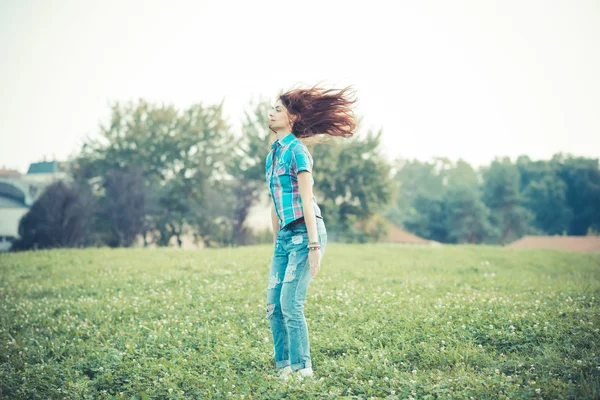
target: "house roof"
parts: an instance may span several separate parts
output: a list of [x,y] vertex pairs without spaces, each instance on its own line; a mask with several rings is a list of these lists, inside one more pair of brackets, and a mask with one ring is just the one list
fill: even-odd
[[375,215],[367,221],[357,222],[356,227],[362,226],[367,229],[375,229],[375,223],[383,223],[387,230],[387,235],[381,240],[390,243],[420,244],[431,244],[435,241],[425,239],[407,231],[381,216]]
[[27,174],[42,173],[49,173],[64,172],[68,170],[69,163],[65,162],[53,161],[44,161],[42,162],[31,163],[27,172]]
[[388,234],[386,238],[388,242],[398,243],[421,244],[429,244],[431,241],[418,236],[407,231],[403,229],[392,223],[388,223]]
[[543,248],[579,252],[600,252],[600,236],[526,236],[508,245],[509,248],[526,249]]
[[0,177],[20,177],[21,175],[21,173],[20,172],[16,170],[4,169],[0,169]]
[[[26,196],[22,189],[18,186],[14,184],[10,182],[0,182],[0,198],[5,199],[10,199],[19,203],[23,206],[25,202],[25,198]],[[11,208],[15,205],[6,202],[0,203],[0,207],[6,207]]]

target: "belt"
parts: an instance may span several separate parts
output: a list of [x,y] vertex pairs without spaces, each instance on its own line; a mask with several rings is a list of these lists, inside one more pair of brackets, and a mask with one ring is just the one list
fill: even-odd
[[[284,226],[282,229],[288,229],[298,224],[302,223],[306,222],[305,221],[304,217],[300,217],[300,218],[293,221]],[[316,218],[322,219],[322,217],[317,216]]]

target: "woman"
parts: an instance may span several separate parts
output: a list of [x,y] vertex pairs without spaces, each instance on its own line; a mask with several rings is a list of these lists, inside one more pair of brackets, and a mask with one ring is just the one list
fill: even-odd
[[351,137],[357,125],[351,106],[357,101],[348,97],[349,87],[341,90],[320,88],[316,86],[308,89],[294,89],[280,95],[269,113],[269,127],[277,136],[266,159],[266,181],[269,186],[272,200],[272,218],[274,237],[274,251],[267,289],[267,317],[270,321],[274,344],[275,367],[281,378],[286,379],[292,374],[301,377],[313,375],[307,326],[303,311],[305,298],[309,283],[318,272],[327,241],[327,233],[320,209],[313,194],[312,157],[304,141],[309,141],[319,135]]

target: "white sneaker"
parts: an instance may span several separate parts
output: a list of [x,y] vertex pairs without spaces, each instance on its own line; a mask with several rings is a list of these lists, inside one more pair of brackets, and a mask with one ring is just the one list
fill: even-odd
[[278,371],[278,377],[283,380],[286,380],[294,373],[290,366],[286,366]]
[[300,369],[296,371],[295,372],[299,379],[304,379],[302,378],[307,377],[314,378],[314,374],[312,368],[311,367]]

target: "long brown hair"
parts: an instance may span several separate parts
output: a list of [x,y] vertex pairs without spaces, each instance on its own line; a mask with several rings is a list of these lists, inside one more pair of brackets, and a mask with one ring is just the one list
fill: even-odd
[[292,133],[299,138],[309,138],[316,135],[325,135],[349,138],[354,135],[357,125],[357,120],[352,107],[356,102],[355,91],[351,86],[341,89],[326,89],[317,85],[307,89],[297,88],[279,94],[279,98],[292,118]]

